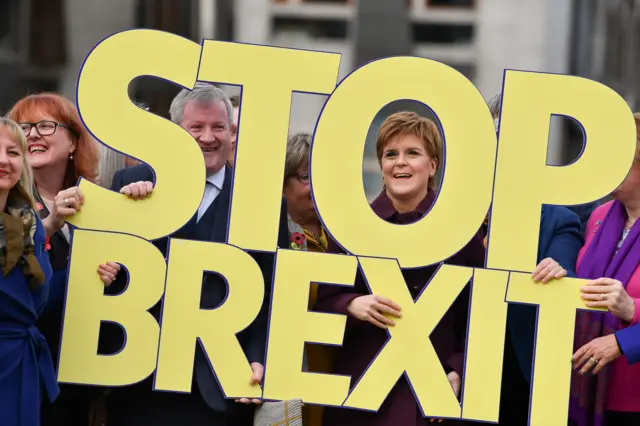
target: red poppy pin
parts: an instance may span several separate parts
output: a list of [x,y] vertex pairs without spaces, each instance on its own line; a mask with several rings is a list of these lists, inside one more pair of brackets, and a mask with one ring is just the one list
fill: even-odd
[[302,234],[298,232],[293,232],[295,233],[292,233],[290,241],[291,241],[291,247],[294,249],[301,249],[304,243],[305,239],[305,235]]
[[41,203],[37,202],[35,203],[35,207],[37,211],[41,211],[43,209],[43,205]]
[[47,236],[45,242],[44,248],[45,252],[50,250],[51,249],[50,240],[49,236]]

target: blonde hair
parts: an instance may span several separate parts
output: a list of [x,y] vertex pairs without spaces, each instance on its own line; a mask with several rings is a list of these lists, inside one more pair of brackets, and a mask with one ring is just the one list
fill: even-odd
[[11,139],[19,145],[23,155],[23,167],[19,182],[10,190],[9,194],[8,201],[16,195],[16,191],[28,204],[32,208],[34,208],[33,183],[33,173],[27,159],[27,143],[25,134],[21,127],[14,121],[4,117],[0,117],[0,129],[4,129],[8,132]]
[[[442,140],[436,124],[431,120],[421,116],[414,112],[405,111],[396,113],[389,116],[382,124],[378,132],[376,144],[377,155],[379,163],[381,162],[384,149],[389,142],[396,137],[403,135],[413,135],[422,140],[425,149],[428,155],[436,161],[436,170],[440,168],[442,151]],[[429,187],[435,190],[436,182],[435,177],[429,180]]]

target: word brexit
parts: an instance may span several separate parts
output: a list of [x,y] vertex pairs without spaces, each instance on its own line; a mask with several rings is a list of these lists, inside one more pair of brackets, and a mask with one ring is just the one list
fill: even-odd
[[[147,163],[155,173],[154,194],[140,203],[84,180],[78,183],[87,200],[82,212],[69,220],[74,230],[59,370],[59,381],[119,387],[139,382],[155,372],[155,390],[190,392],[195,343],[199,338],[227,398],[302,399],[307,403],[377,410],[401,374],[407,374],[421,409],[428,416],[496,422],[498,417],[507,303],[525,303],[539,307],[530,424],[537,426],[566,425],[576,310],[587,310],[579,295],[583,280],[564,278],[545,285],[533,284],[530,273],[535,267],[542,204],[576,205],[599,199],[614,190],[626,177],[634,158],[636,131],[632,114],[624,100],[604,85],[579,77],[509,70],[505,72],[499,138],[486,102],[471,82],[452,68],[427,58],[393,57],[367,63],[338,83],[340,54],[205,40],[200,45],[172,34],[150,30],[130,30],[107,37],[89,53],[78,77],[77,102],[83,121],[96,138],[109,147]],[[177,125],[135,106],[128,97],[129,84],[140,76],[153,76],[190,89],[199,81],[242,86],[242,143],[238,145],[227,244],[170,239],[167,260],[151,242],[181,229],[198,208],[204,191],[205,167],[197,143]],[[445,139],[446,165],[438,198],[429,214],[412,225],[397,226],[383,221],[369,208],[364,192],[361,171],[364,142],[373,118],[384,105],[399,99],[411,99],[428,105],[438,117]],[[385,295],[403,306],[403,315],[389,331],[390,340],[352,390],[349,376],[301,372],[304,342],[341,345],[347,317],[307,311],[310,282],[352,286],[359,267],[374,293]],[[276,249],[291,98],[293,91],[330,95],[317,124],[311,154],[312,189],[317,211],[331,235],[349,255],[325,254]],[[458,403],[428,336],[465,285],[471,285],[463,399]],[[268,332],[267,368],[263,387],[249,385],[250,366],[235,335],[255,320],[266,296],[259,266],[246,250],[276,253]],[[452,256],[471,240],[491,206],[491,219],[485,269],[441,265],[421,297],[414,303],[399,269],[434,265]],[[579,159],[565,168],[546,165],[549,125],[552,115],[569,116],[584,128],[585,146]],[[128,287],[117,296],[106,295],[93,266],[107,259],[119,262],[127,271]],[[228,296],[218,309],[199,309],[203,271],[214,272],[226,278]],[[120,352],[109,356],[96,354],[101,322],[117,323],[125,330],[126,342]],[[148,311],[164,296],[161,326]],[[255,218],[255,206],[260,205],[260,221]],[[591,179],[605,165],[607,171]]]

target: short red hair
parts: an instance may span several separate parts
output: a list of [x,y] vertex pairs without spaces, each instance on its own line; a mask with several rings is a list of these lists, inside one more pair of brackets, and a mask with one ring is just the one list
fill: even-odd
[[76,148],[73,157],[73,161],[68,163],[67,171],[64,181],[66,188],[75,186],[80,177],[95,183],[98,175],[99,153],[97,143],[92,137],[80,119],[77,109],[71,101],[62,95],[51,93],[42,93],[27,96],[16,103],[6,116],[17,123],[28,121],[36,121],[40,120],[39,114],[47,114],[52,118],[70,127],[72,131],[71,135],[74,140]]
[[[437,125],[433,121],[414,112],[404,111],[393,114],[386,118],[379,129],[376,142],[376,150],[379,163],[381,163],[383,152],[387,144],[397,137],[407,135],[413,135],[417,137],[421,140],[428,155],[436,161],[436,169],[440,168],[443,143]],[[429,181],[429,187],[436,190],[436,182],[432,177]]]

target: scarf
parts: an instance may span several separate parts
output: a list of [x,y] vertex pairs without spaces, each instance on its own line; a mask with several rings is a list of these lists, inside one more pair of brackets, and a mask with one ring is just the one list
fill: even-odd
[[29,286],[33,290],[44,284],[45,278],[44,273],[35,255],[35,247],[34,238],[37,226],[34,212],[25,200],[21,197],[11,197],[7,202],[6,212],[0,212],[0,266],[5,277],[18,265],[20,266]]
[[[640,221],[636,221],[618,251],[618,244],[621,238],[627,218],[623,204],[616,200],[612,202],[610,209],[601,223],[584,255],[577,272],[577,277],[590,280],[605,277],[619,280],[625,288],[629,280],[640,263]],[[570,418],[576,422],[577,426],[602,426],[604,422],[606,395],[608,384],[608,369],[604,368],[595,376],[589,374],[581,376],[575,371],[572,375],[570,409]],[[579,311],[577,315],[575,339],[575,350],[596,338],[612,334],[620,327],[620,320],[610,313]]]

